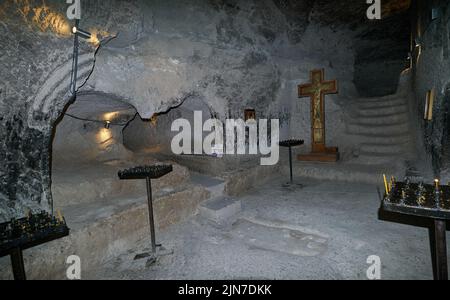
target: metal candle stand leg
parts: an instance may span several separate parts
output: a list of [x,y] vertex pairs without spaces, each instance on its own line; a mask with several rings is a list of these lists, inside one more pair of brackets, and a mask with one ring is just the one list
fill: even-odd
[[288,146],[289,156],[289,161],[290,177],[290,181],[287,183],[283,185],[283,187],[288,188],[301,188],[305,187],[301,184],[297,184],[294,182],[293,167],[293,161],[292,146],[290,146],[289,148]]
[[290,169],[290,184],[292,185],[294,183],[293,180],[293,170],[292,153],[292,147],[289,147],[289,153]]
[[435,245],[436,272],[436,280],[448,280],[448,269],[447,256],[446,233],[446,221],[442,220],[435,220],[434,223]]
[[151,180],[148,176],[146,180],[147,184],[147,188],[148,204],[149,218],[149,222],[151,238],[152,253],[156,255],[156,246],[157,248],[156,241],[155,231],[154,216],[153,208],[152,193]]
[[154,217],[153,202],[151,180],[154,179],[158,179],[172,172],[174,167],[171,165],[156,165],[150,166],[137,167],[130,169],[119,171],[118,175],[121,180],[141,180],[146,179],[148,207],[149,221],[149,225],[151,241],[151,252],[137,255],[134,259],[137,260],[147,258],[149,258],[147,262],[147,267],[156,262],[157,257],[163,256],[172,254],[173,252],[165,249],[160,245],[156,244],[155,223]]
[[303,188],[303,184],[295,184],[294,182],[293,169],[293,159],[292,148],[296,146],[300,146],[304,144],[304,141],[300,140],[289,140],[287,141],[282,141],[277,144],[281,147],[283,147],[288,148],[289,156],[290,179],[290,182],[283,184],[284,189],[285,188]]
[[283,185],[284,188],[290,188],[294,186],[293,171],[292,151],[292,146],[287,146],[289,154],[289,159],[290,177],[290,181],[288,183],[284,184]]
[[24,281],[26,280],[26,276],[23,258],[23,254],[22,249],[18,248],[15,249],[10,252],[12,267],[13,271],[14,279],[20,281]]
[[157,244],[156,241],[155,225],[153,205],[152,189],[151,182],[151,178],[147,176],[146,180],[147,190],[148,205],[149,221],[149,225],[151,241],[151,253],[145,253],[137,255],[134,260],[138,260],[146,258],[150,258],[147,262],[147,267],[155,263],[158,257],[169,255],[173,253],[173,252],[164,248],[161,244]]
[[155,227],[154,214],[153,205],[152,192],[151,179],[152,178],[148,177],[146,178],[147,192],[148,208],[149,220],[149,225],[151,241],[151,253],[146,253],[140,254],[135,257],[135,260],[137,260],[151,257],[152,258],[156,259],[157,252],[157,248],[163,246],[161,245],[156,244],[156,238]]

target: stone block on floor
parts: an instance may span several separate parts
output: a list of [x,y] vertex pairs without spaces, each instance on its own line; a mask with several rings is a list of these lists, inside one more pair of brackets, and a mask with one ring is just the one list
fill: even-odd
[[219,197],[207,201],[202,204],[199,209],[200,215],[218,225],[226,225],[231,224],[236,221],[238,216],[242,209],[241,201],[240,200],[228,197]]

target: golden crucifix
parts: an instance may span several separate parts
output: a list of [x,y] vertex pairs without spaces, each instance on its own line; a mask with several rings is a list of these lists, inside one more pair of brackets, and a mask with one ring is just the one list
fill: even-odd
[[311,71],[311,79],[312,83],[299,86],[299,97],[311,97],[311,121],[312,125],[311,129],[312,133],[312,151],[311,155],[306,155],[299,156],[299,160],[314,161],[336,161],[339,159],[338,148],[327,148],[326,145],[325,122],[325,106],[324,99],[326,94],[336,94],[338,91],[337,80],[327,81],[324,80],[324,69],[316,70]]

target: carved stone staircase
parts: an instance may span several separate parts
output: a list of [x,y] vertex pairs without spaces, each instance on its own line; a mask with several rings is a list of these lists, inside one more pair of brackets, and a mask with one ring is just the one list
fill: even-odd
[[352,103],[349,109],[349,120],[347,124],[347,132],[352,139],[356,141],[351,162],[372,165],[385,165],[402,163],[413,158],[414,154],[414,149],[409,116],[408,97],[408,93],[402,89],[397,94],[376,98],[362,98],[358,99]]

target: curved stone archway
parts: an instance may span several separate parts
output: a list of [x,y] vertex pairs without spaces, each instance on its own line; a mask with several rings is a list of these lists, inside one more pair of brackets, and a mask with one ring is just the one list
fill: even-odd
[[133,120],[141,118],[134,107],[113,95],[95,92],[77,94],[77,99],[66,108],[54,127],[54,133],[52,141],[51,158],[51,190],[54,209],[64,209],[69,206],[92,203],[96,201],[103,201],[112,197],[116,197],[119,192],[124,191],[129,184],[118,181],[116,175],[118,169],[123,165],[127,165],[134,161],[135,154],[123,147],[123,128]]
[[[6,171],[1,180],[2,188],[6,193],[0,194],[1,202],[7,204],[2,206],[2,216],[6,219],[19,215],[23,215],[27,210],[49,209],[52,198],[51,191],[51,151],[53,127],[65,108],[74,98],[69,91],[72,59],[54,69],[51,74],[35,95],[31,95],[23,110],[19,110],[6,124]],[[79,82],[86,79],[92,69],[93,54],[83,54],[81,56],[80,70],[78,78]]]

